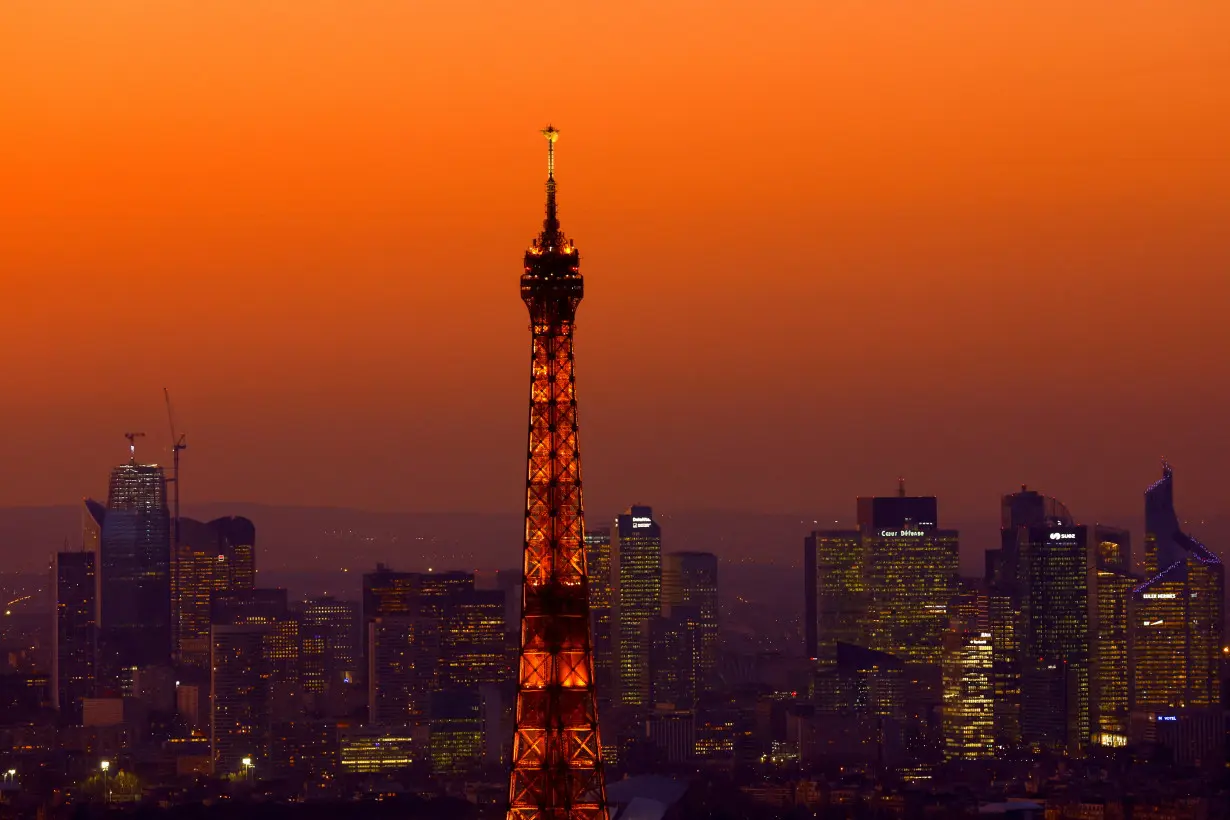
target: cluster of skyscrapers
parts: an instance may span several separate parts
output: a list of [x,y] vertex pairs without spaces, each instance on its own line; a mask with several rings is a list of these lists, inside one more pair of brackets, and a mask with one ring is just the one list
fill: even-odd
[[[519,601],[525,577],[518,570],[483,578],[472,572],[400,572],[383,565],[364,575],[361,602],[326,597],[291,601],[286,590],[257,587],[255,526],[245,518],[223,518],[208,522],[173,518],[167,504],[167,479],[161,466],[137,463],[135,457],[113,469],[106,505],[87,499],[83,548],[54,556],[55,621],[51,690],[63,723],[97,729],[113,726],[157,725],[192,770],[232,776],[258,766],[264,773],[291,774],[295,769],[367,771],[419,767],[437,774],[478,770],[507,761],[516,688]],[[718,660],[717,557],[705,552],[662,553],[662,530],[649,507],[634,506],[607,527],[584,535],[597,697],[623,725],[612,732],[641,735],[651,714],[669,714],[678,724],[715,680]]]
[[858,499],[858,530],[816,531],[805,540],[806,644],[814,665],[812,702],[828,719],[828,740],[844,730],[874,738],[881,750],[891,736],[903,750],[902,765],[934,763],[936,759],[977,759],[1016,749],[1051,750],[1077,755],[1096,745],[1154,744],[1169,748],[1179,762],[1205,767],[1223,759],[1224,733],[1219,691],[1223,648],[1224,569],[1219,559],[1180,527],[1173,503],[1173,471],[1166,464],[1162,478],[1146,490],[1143,572],[1134,564],[1128,531],[1099,524],[1078,524],[1062,503],[1025,488],[1002,499],[1001,545],[987,551],[985,578],[973,580],[958,577],[958,533],[938,528],[936,499],[905,496]]

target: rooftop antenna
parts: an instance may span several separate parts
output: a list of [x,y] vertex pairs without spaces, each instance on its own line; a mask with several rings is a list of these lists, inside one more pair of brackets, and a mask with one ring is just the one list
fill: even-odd
[[124,436],[129,442],[130,454],[130,464],[135,464],[135,439],[141,437],[145,437],[145,433],[141,432],[129,433],[125,433]]
[[541,131],[548,143],[548,179],[546,185],[547,194],[546,217],[544,221],[543,244],[549,247],[554,247],[558,242],[560,230],[556,202],[556,183],[554,179],[554,146],[559,137],[559,130],[552,125]]
[[906,496],[905,480],[903,476],[899,476],[898,498],[905,498]]

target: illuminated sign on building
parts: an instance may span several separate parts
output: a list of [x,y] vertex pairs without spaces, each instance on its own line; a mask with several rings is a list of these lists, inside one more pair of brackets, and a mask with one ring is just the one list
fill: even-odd
[[651,518],[645,517],[633,517],[632,522],[632,528],[635,529],[648,528],[652,526],[653,522]]
[[899,531],[880,531],[879,535],[884,538],[905,537],[921,537],[925,535],[925,532],[913,530],[901,530]]
[[1148,599],[1172,599],[1176,598],[1176,593],[1143,593],[1141,598]]
[[1077,536],[1076,533],[1067,533],[1051,532],[1048,538],[1053,541],[1066,540],[1076,540]]

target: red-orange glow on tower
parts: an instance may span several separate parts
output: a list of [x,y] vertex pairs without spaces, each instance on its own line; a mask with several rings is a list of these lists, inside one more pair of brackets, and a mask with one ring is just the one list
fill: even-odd
[[563,235],[557,215],[553,148],[559,132],[550,126],[542,132],[548,141],[547,210],[542,232],[526,253],[520,291],[530,313],[532,333],[528,464],[520,659],[508,820],[606,820],[607,816],[594,684],[589,615],[573,347],[574,317],[584,291],[577,251]]

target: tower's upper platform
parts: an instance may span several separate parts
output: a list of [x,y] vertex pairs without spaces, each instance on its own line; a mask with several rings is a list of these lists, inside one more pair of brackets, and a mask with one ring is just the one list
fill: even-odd
[[525,254],[521,285],[522,297],[529,307],[534,319],[571,321],[577,305],[583,296],[583,282],[579,269],[579,253],[561,229],[557,209],[554,148],[559,135],[559,130],[549,126],[542,131],[548,142],[548,167],[546,213],[541,231]]

